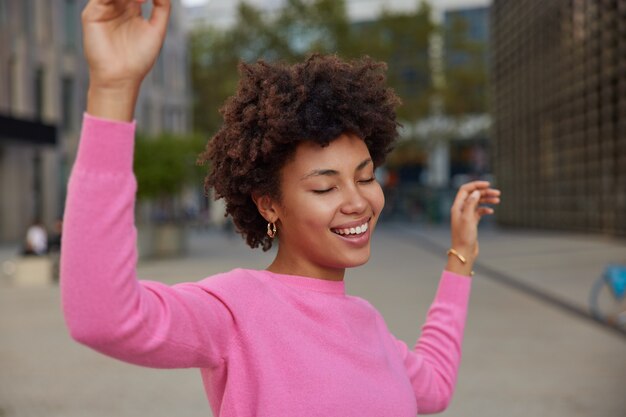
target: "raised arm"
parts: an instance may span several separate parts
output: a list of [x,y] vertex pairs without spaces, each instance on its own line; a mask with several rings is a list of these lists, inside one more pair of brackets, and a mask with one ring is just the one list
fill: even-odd
[[413,349],[409,349],[405,343],[394,338],[409,378],[413,387],[419,414],[428,414],[442,412],[447,408],[452,399],[456,384],[458,372],[461,360],[463,338],[471,286],[471,281],[469,277],[444,271],[442,275],[434,301],[429,309],[425,323],[422,327],[421,335]]
[[82,14],[84,49],[89,68],[90,79],[87,106],[87,111],[90,115],[118,121],[132,121],[140,84],[155,63],[165,38],[171,5],[169,0],[154,0],[152,14],[148,20],[144,19],[141,12],[141,6],[146,0],[90,0]]
[[149,22],[141,17],[139,2],[127,0],[91,0],[83,13],[85,49],[90,69],[90,86],[87,113],[84,118],[78,152],[68,186],[61,259],[61,289],[64,315],[71,334],[78,341],[108,355],[137,364],[155,367],[211,367],[220,363],[230,341],[234,323],[228,305],[213,291],[194,282],[171,287],[155,282],[136,280],[137,253],[134,214],[136,183],[132,170],[135,124],[131,120],[140,83],[153,64],[164,38],[170,1],[154,0],[154,11]]
[[473,265],[479,253],[478,234],[478,225],[483,215],[490,215],[494,213],[494,209],[483,204],[499,204],[501,191],[490,187],[490,183],[486,181],[474,181],[462,185],[458,191],[450,211],[451,237],[451,246],[446,270],[458,274],[470,276]]
[[492,188],[487,181],[475,181],[463,185],[459,190],[451,208],[451,250],[445,270],[442,275],[434,301],[430,308],[420,337],[413,350],[409,350],[404,342],[396,341],[415,392],[419,413],[426,414],[441,412],[447,408],[453,396],[462,354],[462,344],[470,295],[472,269],[479,251],[477,226],[482,216],[492,214],[494,209],[480,204],[499,204],[500,191]]

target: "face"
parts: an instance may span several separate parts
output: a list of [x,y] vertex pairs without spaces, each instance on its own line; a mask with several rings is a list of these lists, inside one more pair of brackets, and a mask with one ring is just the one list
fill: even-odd
[[357,136],[344,134],[325,147],[309,142],[301,143],[296,150],[294,158],[286,164],[281,172],[281,201],[273,203],[278,226],[279,248],[276,260],[273,265],[279,272],[330,279],[342,279],[345,268],[361,265],[369,260],[371,236],[384,204],[384,195],[374,176],[374,166],[365,143]]

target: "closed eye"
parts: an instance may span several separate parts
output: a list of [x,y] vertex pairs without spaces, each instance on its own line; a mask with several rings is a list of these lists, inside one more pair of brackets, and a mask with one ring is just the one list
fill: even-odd
[[312,190],[314,193],[319,194],[324,194],[329,192],[333,190],[334,188],[333,186],[333,188],[318,190]]
[[375,177],[371,177],[371,178],[363,180],[357,181],[360,183],[371,183],[375,181]]

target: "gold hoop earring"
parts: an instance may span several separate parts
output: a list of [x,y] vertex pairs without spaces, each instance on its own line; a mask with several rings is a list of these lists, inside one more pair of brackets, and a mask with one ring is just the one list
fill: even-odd
[[277,230],[276,226],[274,222],[268,222],[267,229],[267,235],[272,239],[274,238],[277,232]]

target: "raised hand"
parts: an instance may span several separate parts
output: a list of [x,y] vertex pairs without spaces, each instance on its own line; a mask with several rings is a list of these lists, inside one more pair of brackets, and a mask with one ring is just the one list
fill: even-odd
[[149,20],[144,19],[141,13],[141,5],[146,0],[91,0],[83,10],[82,17],[84,40],[84,50],[89,66],[92,85],[97,84],[107,86],[125,85],[142,80],[153,65],[159,53],[165,37],[170,9],[170,0],[153,0],[154,4],[152,14]]
[[490,187],[490,183],[486,181],[473,181],[461,186],[451,208],[451,247],[466,259],[465,265],[456,256],[450,256],[447,269],[452,271],[468,275],[479,252],[477,227],[483,215],[494,214],[494,209],[480,204],[499,204],[501,191]]
[[147,0],[90,0],[82,13],[84,51],[89,67],[90,87],[87,111],[93,115],[117,119],[129,120],[132,116],[137,95],[142,81],[155,63],[165,38],[170,10],[170,0],[153,0],[153,10],[149,19],[145,19],[141,13],[141,4]]

